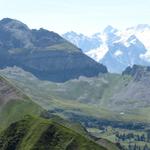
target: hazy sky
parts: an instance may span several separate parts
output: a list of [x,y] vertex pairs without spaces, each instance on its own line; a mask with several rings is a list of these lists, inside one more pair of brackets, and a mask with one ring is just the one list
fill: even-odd
[[150,0],[0,0],[0,19],[7,17],[14,18],[22,21],[27,24],[31,28],[38,28],[43,27],[47,29],[55,31],[59,33],[63,33],[64,32],[73,30],[77,32],[81,32],[87,34],[96,32],[100,31],[106,27],[107,25],[111,25],[118,28],[123,28],[140,24],[150,24]]

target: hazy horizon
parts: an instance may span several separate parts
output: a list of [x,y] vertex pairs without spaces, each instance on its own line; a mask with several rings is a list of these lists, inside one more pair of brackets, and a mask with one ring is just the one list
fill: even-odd
[[38,2],[34,0],[31,1],[27,0],[25,1],[15,0],[11,2],[7,0],[0,0],[0,19],[8,17],[22,21],[26,24],[31,28],[40,28],[42,27],[47,29],[61,34],[70,31],[74,31],[78,33],[82,33],[87,35],[102,31],[106,26],[110,25],[114,27],[119,29],[123,29],[128,27],[135,26],[138,24],[150,24],[150,22],[147,22],[150,12],[149,5],[150,7],[150,0],[134,0],[130,1],[120,0],[115,0],[111,1],[107,0],[103,1],[104,0],[84,0],[82,1],[78,0],[74,1],[68,0],[58,0],[52,1],[44,0]]

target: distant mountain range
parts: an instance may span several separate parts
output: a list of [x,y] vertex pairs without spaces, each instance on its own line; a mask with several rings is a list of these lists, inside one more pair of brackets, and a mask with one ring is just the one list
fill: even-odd
[[102,63],[107,66],[107,67],[110,72],[121,73],[127,66],[131,66],[135,64],[142,65],[150,65],[150,25],[141,24],[134,27],[131,27],[124,30],[120,30],[116,29],[111,26],[106,27],[103,32],[97,33],[91,36],[86,36],[82,34],[78,34],[74,32],[69,32],[62,35],[64,38],[76,45],[83,50],[83,52],[98,62]]
[[63,82],[70,79],[77,78],[80,76],[85,76],[89,77],[96,76],[100,73],[107,73],[107,68],[93,60],[84,54],[81,50],[71,43],[64,39],[56,33],[46,30],[42,28],[38,30],[34,29],[29,29],[28,26],[21,22],[20,21],[8,18],[5,18],[0,21],[0,68],[4,68],[8,66],[17,66],[23,68],[23,69],[32,73],[37,77],[44,80],[48,80],[56,82]]
[[[54,32],[43,29],[29,29],[27,25],[17,20],[6,18],[0,21],[0,149],[6,150],[10,149],[12,150],[47,149],[78,150],[82,149],[109,150],[117,150],[122,149],[126,145],[118,140],[118,135],[124,132],[128,133],[128,130],[137,131],[134,135],[142,134],[146,135],[149,128],[150,119],[149,115],[150,107],[150,65],[149,58],[150,50],[149,37],[150,27],[147,25],[141,25],[121,31],[109,26],[101,33],[94,34],[90,37],[72,32],[63,35],[66,39]],[[146,138],[142,145],[145,145],[148,141]],[[111,73],[112,72],[118,72],[121,74]],[[114,144],[108,141],[117,142]],[[139,145],[143,142],[142,138]],[[129,142],[132,141],[129,137]]]

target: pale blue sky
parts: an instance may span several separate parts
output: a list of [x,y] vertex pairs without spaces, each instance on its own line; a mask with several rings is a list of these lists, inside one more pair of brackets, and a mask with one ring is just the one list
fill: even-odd
[[38,28],[43,27],[50,30],[60,33],[73,30],[77,32],[81,32],[87,34],[97,32],[101,30],[108,25],[111,25],[118,28],[124,28],[132,26],[139,24],[150,24],[150,0],[0,0],[0,19],[7,17],[14,18],[22,21],[27,24],[31,28]]

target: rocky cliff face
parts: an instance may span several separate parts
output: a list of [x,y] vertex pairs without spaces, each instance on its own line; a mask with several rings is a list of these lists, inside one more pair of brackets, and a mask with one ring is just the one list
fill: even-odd
[[125,69],[122,74],[125,75],[129,75],[133,76],[135,80],[139,81],[146,77],[147,76],[149,76],[150,72],[150,67],[149,66],[145,67],[147,66],[133,65],[133,67],[130,67],[130,66]]
[[106,73],[107,71],[106,67],[102,65],[97,63],[93,60],[87,56],[82,53],[80,49],[75,46],[67,41],[57,34],[44,29],[35,30],[31,30],[24,24],[19,21],[6,18],[0,21],[0,68],[4,68],[8,66],[17,66],[23,68],[24,70],[32,72],[36,76],[41,79],[53,81],[58,82],[63,82],[70,79],[77,78],[80,76],[86,76],[90,77],[92,76],[96,76],[100,73]]

